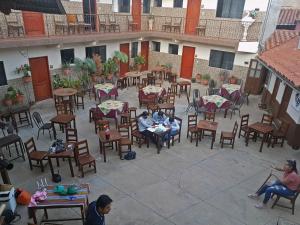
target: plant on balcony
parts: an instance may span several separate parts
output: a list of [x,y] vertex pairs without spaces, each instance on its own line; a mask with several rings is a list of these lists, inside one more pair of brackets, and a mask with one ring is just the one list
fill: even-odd
[[204,74],[203,76],[202,74],[201,80],[201,84],[204,85],[208,85],[208,83],[211,77],[210,74]]
[[22,79],[24,83],[31,82],[31,70],[29,65],[27,64],[23,64],[25,65],[22,65],[18,67],[15,69],[15,73],[18,74],[22,73],[23,75]]
[[140,55],[136,55],[138,56],[134,57],[134,63],[137,67],[138,71],[141,71],[142,64],[143,66],[145,64],[145,60],[144,56]]
[[68,76],[69,74],[70,76],[71,70],[71,66],[69,62],[64,62],[61,67],[64,75]]
[[4,97],[3,102],[4,105],[9,106],[13,105],[16,101],[17,94],[17,90],[14,87],[10,86],[7,90]]

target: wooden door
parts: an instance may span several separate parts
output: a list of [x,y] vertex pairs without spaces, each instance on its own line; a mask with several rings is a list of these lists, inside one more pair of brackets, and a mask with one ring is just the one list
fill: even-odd
[[49,68],[48,61],[48,57],[46,56],[42,57],[30,58],[29,61],[32,77],[32,83],[36,102],[37,101],[39,101],[53,97],[52,96],[52,92],[51,85]]
[[247,74],[247,76],[244,89],[245,92],[248,92],[252,94],[257,95],[261,93],[263,89],[264,83],[266,77],[267,71],[256,59],[251,59]]
[[25,34],[29,36],[43,36],[45,33],[45,28],[44,24],[43,15],[42,13],[25,11],[22,11],[23,21],[24,22]]
[[125,73],[129,71],[129,47],[129,43],[123,43],[125,44],[120,44],[120,51],[124,53],[128,56],[128,62],[126,63],[124,63],[120,62],[120,76],[124,76]]
[[284,93],[282,98],[281,105],[280,105],[278,117],[285,120],[289,122],[293,122],[291,118],[287,112],[287,110],[290,100],[292,93],[293,90],[292,89],[290,86],[286,85]]
[[185,33],[186,34],[195,34],[195,29],[198,25],[199,21],[201,6],[201,0],[188,0],[186,16]]
[[192,78],[193,70],[194,61],[195,51],[195,47],[183,46],[183,50],[181,64],[181,70],[180,77],[187,79],[191,79]]
[[142,5],[141,0],[132,0],[132,9],[131,7],[133,22],[137,23],[137,30],[141,30],[141,15]]
[[145,60],[145,64],[142,67],[142,71],[148,70],[148,66],[149,50],[149,41],[142,41],[141,44],[141,55],[144,56]]
[[275,83],[272,94],[271,95],[270,103],[273,108],[272,114],[275,119],[278,116],[280,104],[277,102],[276,98],[280,84],[280,80],[278,77],[275,82]]

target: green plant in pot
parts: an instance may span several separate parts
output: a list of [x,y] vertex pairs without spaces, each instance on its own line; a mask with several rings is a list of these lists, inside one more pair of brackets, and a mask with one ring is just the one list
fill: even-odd
[[145,63],[145,59],[144,56],[140,55],[136,55],[138,56],[134,57],[134,62],[137,67],[138,71],[141,71],[142,65],[146,64]]
[[9,106],[13,105],[16,101],[17,94],[17,90],[14,88],[10,86],[11,87],[8,87],[7,91],[4,97],[3,104],[7,106]]
[[96,71],[96,65],[94,60],[90,58],[85,58],[84,60],[78,59],[80,58],[75,58],[74,62],[75,64],[75,69],[83,74],[88,74],[86,75],[92,76]]
[[110,80],[114,74],[118,71],[118,66],[114,60],[110,58],[103,64],[103,73],[106,78]]
[[64,62],[61,67],[64,75],[66,76],[70,75],[71,71],[71,66],[69,62]]
[[127,54],[124,53],[120,51],[114,51],[114,54],[113,59],[116,63],[123,62],[121,63],[126,63],[128,62],[128,58]]
[[23,75],[22,79],[24,83],[26,83],[31,82],[32,78],[31,80],[31,69],[29,65],[27,64],[23,64],[25,65],[22,65],[18,67],[15,69],[15,73],[18,74],[22,73]]
[[16,98],[16,102],[19,104],[23,104],[24,100],[24,96],[23,92],[19,89],[18,88]]
[[204,74],[203,76],[202,74],[201,80],[201,84],[204,85],[208,85],[208,83],[210,79],[210,75],[208,74]]

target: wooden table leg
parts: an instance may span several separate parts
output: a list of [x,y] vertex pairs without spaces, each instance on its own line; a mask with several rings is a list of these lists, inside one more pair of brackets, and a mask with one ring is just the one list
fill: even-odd
[[51,158],[51,157],[48,157],[48,160],[51,173],[53,179],[54,171],[52,163]]
[[74,173],[72,164],[71,157],[68,157],[68,160],[71,173],[71,176],[74,177]]
[[76,121],[74,117],[73,124],[75,130],[76,128]]
[[54,122],[51,122],[52,127],[53,131],[54,140],[56,140],[56,131],[55,127]]
[[106,162],[106,152],[105,145],[106,144],[102,143],[102,150],[104,162]]
[[211,149],[213,149],[213,145],[215,140],[216,133],[217,132],[213,131],[213,135],[211,145]]
[[36,210],[29,207],[28,208],[29,217],[32,217],[34,224],[38,224],[37,221],[36,214],[35,210],[36,212]]
[[19,142],[19,144],[22,156],[22,157],[25,162],[25,157],[24,152],[22,140],[17,141]]
[[261,143],[259,152],[262,152],[263,145],[266,139],[267,134],[264,133],[263,136]]
[[248,146],[249,139],[250,131],[251,133],[250,129],[249,132],[247,132],[245,143],[246,146]]

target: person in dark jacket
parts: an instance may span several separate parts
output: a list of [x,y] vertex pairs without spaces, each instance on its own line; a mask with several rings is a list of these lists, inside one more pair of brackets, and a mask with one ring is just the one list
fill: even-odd
[[105,225],[105,217],[104,215],[109,213],[111,209],[111,207],[112,199],[107,195],[102,195],[96,200],[98,201],[93,201],[93,202],[89,204],[87,212],[85,225]]

